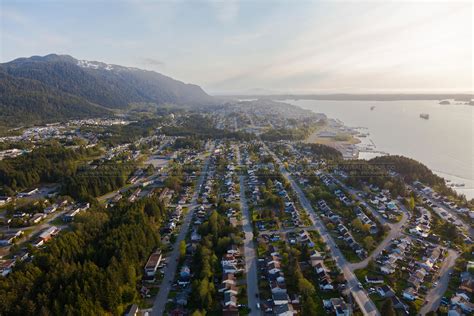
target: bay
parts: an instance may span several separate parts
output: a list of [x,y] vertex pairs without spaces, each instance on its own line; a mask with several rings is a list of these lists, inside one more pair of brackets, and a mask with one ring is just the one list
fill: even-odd
[[[464,187],[454,188],[460,193],[465,194],[468,199],[474,198],[474,107],[452,101],[450,105],[441,105],[438,101],[432,100],[422,101],[418,100],[388,101],[337,101],[315,100],[285,100],[284,102],[296,105],[302,108],[311,110],[317,113],[323,113],[330,118],[341,120],[348,127],[362,127],[369,134],[366,139],[361,138],[363,144],[374,143],[377,151],[409,157],[422,162],[439,175],[457,184],[464,184]],[[362,152],[360,158],[371,158],[375,154]],[[428,120],[419,117],[422,113],[430,115]]]

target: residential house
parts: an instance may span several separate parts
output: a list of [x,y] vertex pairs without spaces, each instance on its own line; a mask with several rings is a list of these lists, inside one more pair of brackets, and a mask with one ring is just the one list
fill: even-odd
[[274,262],[269,262],[267,268],[267,272],[270,274],[276,274],[280,272],[281,270],[281,266],[279,262],[273,261]]
[[187,265],[183,265],[180,271],[180,272],[178,280],[178,284],[181,286],[185,286],[189,284],[190,283],[191,273],[191,272],[188,266]]
[[274,280],[270,282],[271,292],[274,293],[287,293],[287,291],[285,281],[283,277],[280,277],[276,279],[278,280]]
[[51,226],[51,227],[44,230],[39,236],[39,237],[43,242],[47,242],[48,241],[59,233],[60,229],[59,228],[55,226]]
[[55,212],[57,210],[58,206],[57,204],[53,204],[53,205],[46,207],[43,212],[46,214],[49,214]]
[[289,302],[289,298],[287,293],[283,292],[276,292],[271,294],[273,299],[274,305],[279,305],[288,304]]
[[295,313],[292,308],[291,304],[281,304],[279,305],[275,305],[273,309],[273,314],[276,316],[293,316]]
[[376,289],[380,296],[383,297],[387,298],[388,297],[392,297],[396,294],[395,293],[391,288],[390,286],[386,285],[382,285]]
[[413,287],[409,287],[403,291],[403,298],[409,301],[413,301],[417,298],[416,291]]
[[384,279],[380,277],[376,276],[367,276],[366,274],[365,278],[366,282],[370,284],[382,284],[384,283]]
[[323,300],[323,304],[326,309],[331,311],[335,313],[336,316],[350,316],[352,313],[352,311],[349,304],[346,303],[343,298],[332,298],[327,300]]
[[139,307],[135,304],[133,304],[125,315],[126,316],[138,316],[139,314]]
[[9,259],[7,260],[1,260],[0,263],[0,275],[4,277],[11,273],[14,266],[16,262],[15,259]]
[[37,224],[42,220],[44,219],[46,215],[42,213],[38,213],[34,214],[32,218],[28,221],[32,224]]
[[160,265],[162,258],[162,254],[160,250],[158,250],[150,255],[147,262],[145,266],[145,275],[150,278],[153,278],[155,275],[159,265]]
[[458,306],[465,312],[467,313],[471,313],[474,312],[474,304],[465,299],[463,296],[457,294],[451,298],[451,304]]
[[237,296],[231,292],[225,292],[224,295],[224,306],[228,308],[231,307],[237,308]]

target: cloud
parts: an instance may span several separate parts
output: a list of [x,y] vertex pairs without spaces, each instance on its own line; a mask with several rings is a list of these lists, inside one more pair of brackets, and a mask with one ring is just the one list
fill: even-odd
[[2,7],[2,10],[0,10],[0,16],[3,21],[8,21],[21,25],[25,25],[29,23],[29,19],[25,16],[15,10],[9,9]]
[[223,40],[227,43],[231,45],[246,45],[250,43],[259,41],[270,34],[270,32],[267,27],[266,29],[259,30],[255,30],[252,32],[248,32],[242,33],[227,37]]
[[221,22],[222,23],[226,23],[233,22],[237,17],[239,13],[240,9],[240,5],[238,1],[239,0],[230,0],[226,1],[222,1],[224,2],[216,1],[212,1],[211,4],[214,9],[217,20]]
[[165,63],[157,59],[148,57],[145,57],[140,59],[141,64],[149,66],[163,66],[164,64]]

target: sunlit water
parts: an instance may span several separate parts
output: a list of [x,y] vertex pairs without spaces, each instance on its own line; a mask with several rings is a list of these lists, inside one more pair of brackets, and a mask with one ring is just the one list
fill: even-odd
[[[474,143],[473,139],[474,113],[474,107],[467,105],[441,105],[436,101],[357,101],[285,100],[287,102],[318,113],[324,113],[330,118],[335,118],[341,120],[349,127],[366,127],[369,134],[368,139],[363,139],[364,143],[372,141],[376,146],[376,150],[393,154],[403,155],[418,160],[426,165],[439,175],[456,183],[464,183],[465,187],[455,189],[459,192],[464,194],[469,198],[474,198]],[[419,118],[421,113],[429,113],[429,120]],[[360,158],[372,158],[374,154],[362,153]],[[372,105],[376,107],[371,110]]]

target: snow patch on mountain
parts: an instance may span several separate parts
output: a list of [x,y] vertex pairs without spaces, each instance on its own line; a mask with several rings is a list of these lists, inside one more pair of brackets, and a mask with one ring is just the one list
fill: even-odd
[[109,71],[114,69],[114,67],[112,65],[103,63],[87,61],[88,60],[78,60],[77,63],[77,65],[83,68],[100,69],[109,70]]

